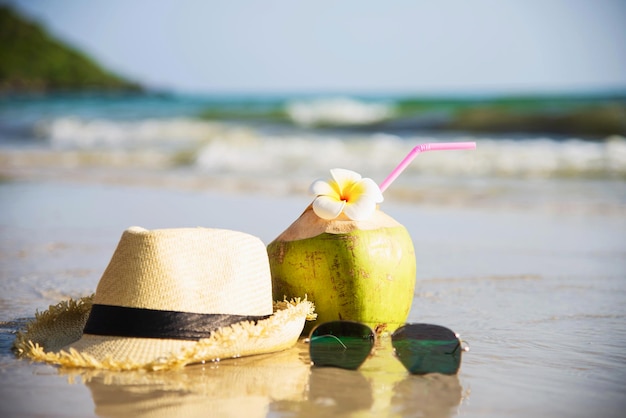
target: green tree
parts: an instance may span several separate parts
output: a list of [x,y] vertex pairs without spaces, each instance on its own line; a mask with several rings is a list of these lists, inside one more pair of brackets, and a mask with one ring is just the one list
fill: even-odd
[[6,5],[0,5],[0,92],[77,90],[125,90],[136,91],[141,89],[137,83],[130,82],[103,68],[83,53],[53,38],[39,24],[26,20]]

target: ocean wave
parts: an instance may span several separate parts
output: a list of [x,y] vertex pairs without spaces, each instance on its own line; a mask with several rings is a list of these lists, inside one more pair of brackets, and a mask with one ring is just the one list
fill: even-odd
[[123,149],[143,147],[175,146],[183,147],[209,139],[219,134],[223,130],[220,124],[188,118],[154,119],[146,119],[130,121],[125,121],[101,119],[83,119],[75,117],[62,117],[54,119],[38,121],[34,129],[37,136],[46,140],[54,147],[60,148],[105,149]]
[[368,125],[381,122],[391,118],[394,114],[394,107],[390,104],[366,102],[350,98],[336,97],[338,98],[330,98],[294,101],[287,104],[285,111],[293,123],[302,126],[343,126]]
[[[500,177],[530,177],[537,178],[560,177],[611,178],[626,178],[626,139],[619,136],[613,136],[601,142],[592,142],[575,139],[556,141],[546,138],[523,140],[506,140],[478,139],[480,150],[473,155],[471,163],[472,167],[470,171],[476,175],[492,175]],[[435,161],[425,161],[422,168],[436,170],[427,165]],[[442,158],[448,157],[441,154]]]
[[[198,170],[214,173],[257,173],[261,175],[277,175],[305,176],[315,172],[320,176],[326,176],[329,169],[338,167],[351,169],[379,181],[383,180],[414,146],[420,143],[437,142],[436,138],[419,136],[406,138],[383,134],[375,134],[367,136],[347,139],[334,136],[251,136],[247,141],[231,140],[225,137],[205,145],[198,151],[195,165]],[[602,142],[589,142],[575,139],[562,141],[548,139],[508,140],[473,137],[460,137],[453,139],[460,142],[475,141],[478,145],[475,151],[442,151],[425,153],[410,164],[402,175],[402,181],[408,183],[418,181],[423,176],[438,177],[567,178],[597,178],[626,179],[626,138],[614,136]]]
[[329,169],[338,167],[351,169],[381,182],[415,145],[428,142],[475,141],[478,145],[474,151],[436,151],[421,155],[409,166],[398,180],[407,184],[418,181],[423,177],[473,177],[536,178],[564,177],[626,179],[626,138],[615,135],[603,141],[555,140],[548,138],[508,139],[463,135],[442,138],[418,135],[402,137],[383,133],[343,133],[306,129],[289,129],[278,131],[258,129],[251,126],[230,124],[184,117],[165,119],[145,119],[130,121],[62,117],[38,122],[35,128],[36,136],[53,150],[90,152],[95,150],[106,162],[105,155],[131,152],[160,155],[159,161],[167,161],[168,166],[183,164],[199,172],[225,176],[249,175],[264,178],[277,178],[286,176],[307,178],[327,176]]

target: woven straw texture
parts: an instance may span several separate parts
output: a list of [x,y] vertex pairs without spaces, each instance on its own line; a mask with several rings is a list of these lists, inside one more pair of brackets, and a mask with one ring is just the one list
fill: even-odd
[[163,229],[150,231],[134,226],[124,232],[116,250],[97,287],[94,302],[98,304],[209,314],[268,315],[272,313],[271,281],[270,267],[265,247],[260,239],[241,232],[217,229],[197,228]]
[[[193,363],[279,351],[293,346],[303,329],[305,320],[314,318],[312,302],[298,299],[288,302],[272,303],[271,276],[265,246],[258,238],[236,231],[201,228],[168,229],[149,231],[134,226],[124,232],[116,250],[98,285],[94,296],[74,301],[63,302],[36,316],[35,320],[16,336],[14,347],[18,355],[63,366],[116,370],[157,370],[177,368]],[[92,303],[131,307],[208,314],[271,315],[268,319],[252,322],[246,321],[218,329],[208,338],[199,341],[147,338],[135,338],[82,334]]]

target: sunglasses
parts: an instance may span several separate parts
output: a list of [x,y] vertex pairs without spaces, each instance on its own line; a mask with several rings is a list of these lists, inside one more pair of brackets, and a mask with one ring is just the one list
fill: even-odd
[[[445,327],[437,325],[418,323],[401,325],[391,336],[391,340],[395,355],[407,370],[412,374],[421,375],[431,373],[439,373],[449,375],[453,375],[457,373],[460,367],[462,352],[469,351],[469,345],[460,339],[459,335]],[[320,367],[335,367],[352,370],[358,369],[372,352],[376,339],[374,331],[366,325],[358,322],[340,320],[321,323],[312,330],[308,339],[310,357],[313,365]]]

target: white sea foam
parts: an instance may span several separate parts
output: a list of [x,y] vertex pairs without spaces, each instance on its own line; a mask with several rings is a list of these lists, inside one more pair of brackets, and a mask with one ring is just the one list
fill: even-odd
[[36,131],[39,136],[47,139],[54,147],[65,148],[107,148],[112,149],[119,148],[124,149],[129,148],[162,146],[168,144],[172,146],[182,146],[207,140],[219,133],[221,129],[220,125],[198,120],[187,118],[157,119],[146,119],[134,121],[116,121],[104,119],[97,119],[89,120],[71,117],[62,117],[51,120],[43,120],[37,124]]
[[[418,143],[443,141],[439,138],[422,136],[402,137],[386,134],[342,134],[296,129],[272,134],[250,128],[188,118],[150,119],[132,121],[92,120],[63,117],[37,124],[38,135],[51,143],[53,149],[95,151],[106,154],[126,151],[159,153],[174,160],[179,152],[186,152],[194,170],[217,175],[249,175],[275,178],[288,176],[319,177],[326,176],[330,168],[338,167],[352,169],[380,182],[404,157]],[[460,136],[444,141],[477,141],[478,149],[471,151],[445,151],[429,152],[418,157],[403,173],[402,178],[408,182],[419,176],[545,178],[551,177],[626,178],[626,138],[616,136],[596,142],[573,139],[556,141],[548,138],[530,139],[496,139],[485,137]]]
[[[519,178],[577,177],[610,178],[626,178],[626,138],[615,137],[605,142],[589,142],[574,140],[556,142],[549,139],[520,140],[499,140],[469,137],[457,139],[461,141],[476,141],[479,147],[473,151],[443,151],[426,153],[418,157],[405,171],[404,177],[426,175],[452,177],[466,176],[479,177],[489,176]],[[375,135],[364,138],[345,140],[335,137],[305,137],[299,136],[277,137],[258,137],[245,144],[230,141],[226,138],[210,143],[199,152],[196,162],[198,169],[214,172],[253,172],[279,175],[317,172],[321,176],[326,176],[329,168],[340,167],[352,169],[370,177],[382,180],[417,143],[434,142],[433,138],[415,137],[408,140],[386,135]]]
[[392,106],[381,103],[366,103],[354,99],[338,97],[334,98],[318,99],[306,101],[295,101],[287,105],[286,112],[293,122],[302,126],[331,125],[335,126],[346,125],[361,125],[374,123],[383,121],[393,116],[394,110]]

